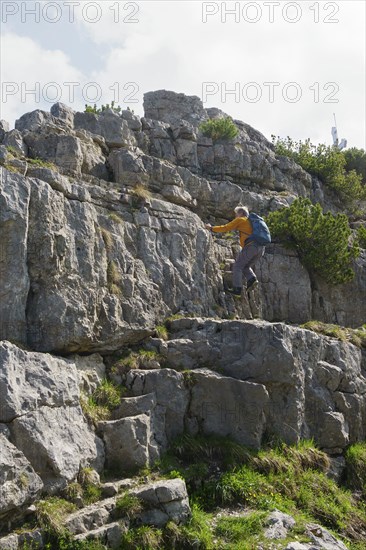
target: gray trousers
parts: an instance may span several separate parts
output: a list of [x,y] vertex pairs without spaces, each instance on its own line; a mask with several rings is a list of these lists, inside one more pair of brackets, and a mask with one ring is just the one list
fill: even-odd
[[247,281],[255,276],[253,269],[252,269],[260,258],[264,255],[265,250],[265,246],[260,246],[255,243],[252,243],[245,246],[240,252],[237,257],[233,267],[233,287],[242,287],[243,280],[242,279],[244,274]]

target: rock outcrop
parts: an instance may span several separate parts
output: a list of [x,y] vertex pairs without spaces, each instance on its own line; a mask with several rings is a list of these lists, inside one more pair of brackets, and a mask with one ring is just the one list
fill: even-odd
[[[162,90],[144,95],[145,116],[141,118],[129,110],[80,113],[58,102],[49,112],[38,110],[21,116],[12,131],[4,120],[0,122],[0,276],[1,280],[0,367],[0,533],[32,512],[32,504],[46,495],[59,495],[86,467],[102,473],[106,468],[126,473],[152,465],[181,433],[226,436],[256,450],[271,436],[292,443],[310,437],[337,461],[348,445],[366,438],[366,364],[359,347],[292,326],[314,319],[356,328],[366,322],[365,250],[355,264],[355,281],[333,288],[305,270],[296,253],[274,242],[256,268],[260,285],[254,293],[237,300],[223,291],[238,247],[232,240],[206,231],[204,222],[227,223],[239,202],[262,215],[289,205],[299,196],[319,201],[326,210],[339,211],[327,190],[292,160],[276,155],[273,145],[259,132],[237,119],[238,136],[230,141],[208,139],[199,128],[202,121],[226,115],[217,109],[205,109],[200,99]],[[157,361],[124,371],[117,380],[125,386],[125,394],[110,418],[90,424],[80,406],[83,393],[88,398],[111,372],[111,361],[127,347],[143,345],[158,355]],[[79,540],[101,538],[108,547],[117,547],[130,524],[115,518],[119,487],[112,483],[103,485],[103,501],[80,509],[66,521],[69,529]],[[139,517],[142,524],[159,526],[187,521],[191,513],[183,480],[164,480],[129,491],[149,505]],[[42,545],[42,531],[13,533],[0,540],[0,548],[17,548],[26,542]],[[314,548],[343,546],[317,525],[311,530]],[[292,523],[286,516],[269,518],[268,537],[284,532]],[[164,339],[156,328],[171,316]],[[290,542],[287,550],[311,546]]]

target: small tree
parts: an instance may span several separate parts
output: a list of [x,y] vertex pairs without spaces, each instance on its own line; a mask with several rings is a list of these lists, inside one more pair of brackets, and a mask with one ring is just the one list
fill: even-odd
[[206,137],[211,137],[214,142],[220,139],[228,140],[232,139],[236,137],[238,133],[238,129],[231,117],[226,117],[222,118],[212,119],[206,121],[201,124],[199,128]]
[[354,273],[352,266],[352,260],[360,255],[360,251],[357,243],[349,244],[351,233],[347,216],[343,214],[333,215],[329,213],[323,214],[320,204],[313,205],[309,199],[300,198],[294,201],[291,206],[269,214],[267,220],[272,236],[280,240],[287,246],[296,250],[303,264],[311,271],[318,274],[326,281],[331,284],[345,283],[353,279]]
[[362,176],[363,183],[366,184],[366,153],[364,149],[360,149],[353,147],[342,152],[345,158],[346,162],[345,168],[347,172],[354,170]]

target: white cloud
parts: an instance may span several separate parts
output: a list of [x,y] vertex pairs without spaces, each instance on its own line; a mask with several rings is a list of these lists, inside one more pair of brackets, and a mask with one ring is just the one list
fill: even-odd
[[[13,125],[16,119],[26,112],[36,109],[48,110],[55,101],[51,101],[53,94],[57,94],[57,88],[48,85],[53,82],[61,86],[65,82],[81,82],[85,79],[82,74],[72,66],[71,62],[61,50],[45,50],[39,47],[35,40],[12,33],[7,33],[3,35],[1,43],[3,55],[3,61],[1,70],[2,94],[1,117],[6,119]],[[35,94],[25,92],[36,89]]]
[[[112,97],[111,86],[118,81],[120,88],[119,102],[124,105],[126,96],[132,89],[122,90],[127,83],[134,82],[139,86],[139,105],[129,105],[142,115],[142,94],[147,91],[163,88],[201,96],[202,82],[226,83],[230,90],[238,81],[242,92],[246,83],[254,81],[261,85],[262,99],[257,103],[251,103],[242,97],[238,103],[229,95],[225,103],[219,93],[209,99],[206,106],[216,106],[259,129],[269,137],[271,133],[331,142],[330,127],[333,122],[333,111],[337,114],[340,133],[349,139],[349,143],[365,148],[365,52],[364,3],[355,1],[338,3],[341,12],[333,16],[339,18],[339,24],[324,24],[324,17],[331,14],[333,2],[296,2],[302,9],[302,19],[296,24],[288,24],[280,14],[284,1],[276,13],[274,24],[268,22],[268,10],[261,2],[257,2],[263,9],[261,20],[253,25],[244,21],[237,23],[229,18],[227,24],[221,24],[219,15],[202,24],[202,2],[186,1],[171,2],[151,0],[139,3],[138,24],[113,23],[113,12],[108,8],[116,2],[101,2],[102,18],[96,25],[86,22],[79,8],[76,25],[67,27],[67,32],[77,32],[82,38],[83,50],[74,53],[80,67],[80,56],[89,56],[87,39],[106,49],[101,69],[94,69],[82,76],[72,67],[73,59],[62,58],[61,52],[41,52],[36,50],[30,58],[30,65],[39,70],[39,77],[50,74],[49,65],[60,55],[57,77],[63,80],[97,81],[104,92],[101,102],[109,102]],[[281,93],[286,83],[293,81],[301,87],[302,97],[298,103],[292,104],[284,100]],[[329,82],[334,82],[339,86],[338,103],[325,103],[327,91],[322,88]],[[280,82],[280,87],[276,88],[274,104],[269,102],[268,87],[263,86],[263,82]],[[20,54],[13,54],[13,44],[5,43],[9,58],[5,64],[12,66]],[[320,23],[314,24],[314,13],[309,7],[319,5]],[[314,92],[309,87],[319,82],[319,102],[314,102]],[[43,56],[48,60],[43,70],[36,59]],[[26,64],[26,77],[34,81],[33,72]],[[81,108],[85,102],[80,98],[75,107]],[[128,12],[121,9],[120,16],[125,17]],[[20,41],[20,51],[25,49]]]

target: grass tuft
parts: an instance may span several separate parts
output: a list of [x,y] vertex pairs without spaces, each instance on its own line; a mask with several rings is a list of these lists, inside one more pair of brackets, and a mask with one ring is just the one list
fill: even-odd
[[131,190],[131,194],[140,199],[148,200],[152,195],[151,193],[145,185],[139,183],[134,187]]
[[113,382],[105,379],[96,389],[90,397],[83,395],[81,397],[81,406],[86,417],[94,424],[96,424],[101,421],[110,419],[112,411],[120,404],[123,391],[121,387],[116,386]]
[[366,327],[364,326],[356,329],[343,327],[338,325],[331,324],[327,324],[316,320],[306,322],[300,327],[321,334],[335,338],[344,342],[349,342],[360,348],[366,348]]

